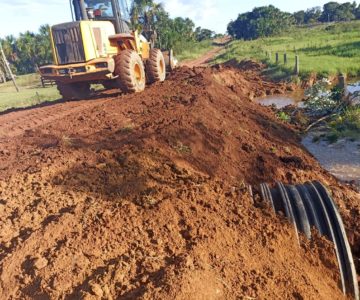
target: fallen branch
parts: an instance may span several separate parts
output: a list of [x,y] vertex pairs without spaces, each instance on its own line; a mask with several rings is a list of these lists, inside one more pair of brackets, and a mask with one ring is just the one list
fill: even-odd
[[[312,123],[306,128],[304,132],[307,132],[316,125],[328,119],[337,115],[342,111],[344,107],[344,103],[340,103],[337,107],[334,108],[331,114],[327,115],[324,116]],[[346,107],[346,104],[345,105]]]
[[327,119],[337,115],[337,113],[334,113],[330,115],[327,115],[310,124],[305,130],[305,132],[307,132],[313,127],[323,121],[327,120]]

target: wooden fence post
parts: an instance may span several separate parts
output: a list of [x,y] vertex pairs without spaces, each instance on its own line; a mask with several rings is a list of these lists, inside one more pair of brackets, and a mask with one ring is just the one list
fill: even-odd
[[295,75],[299,75],[300,71],[300,64],[299,57],[297,54],[295,57],[295,71],[294,69]]
[[15,87],[17,92],[19,92],[19,89],[16,83],[15,78],[8,61],[3,50],[3,48],[1,42],[0,43],[0,53],[2,56],[3,63],[9,74]]
[[279,54],[277,51],[275,55],[276,57],[276,64],[280,63],[279,62]]
[[338,78],[339,82],[338,86],[343,90],[343,96],[346,96],[347,94],[347,79],[346,74],[341,73]]
[[6,77],[4,72],[2,70],[0,66],[0,83],[5,83],[6,81]]
[[287,55],[288,54],[284,53],[284,64],[287,65]]

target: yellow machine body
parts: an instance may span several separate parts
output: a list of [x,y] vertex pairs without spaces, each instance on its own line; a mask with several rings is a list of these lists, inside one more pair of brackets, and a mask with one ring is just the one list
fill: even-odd
[[115,66],[114,57],[124,50],[129,49],[135,50],[141,57],[144,61],[149,58],[150,46],[144,37],[140,36],[137,31],[124,34],[115,34],[115,29],[113,23],[109,21],[99,21],[91,20],[89,21],[83,21],[73,22],[56,25],[51,28],[51,38],[54,64],[41,67],[40,72],[42,77],[64,83],[87,81],[92,82],[113,79],[113,74]]

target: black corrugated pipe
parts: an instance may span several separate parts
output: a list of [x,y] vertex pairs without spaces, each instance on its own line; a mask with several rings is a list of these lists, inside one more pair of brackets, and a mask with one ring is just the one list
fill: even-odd
[[308,182],[302,185],[284,185],[278,182],[274,188],[270,188],[267,184],[260,184],[260,192],[262,199],[270,202],[275,212],[283,212],[288,219],[293,223],[296,233],[303,232],[310,240],[311,236],[311,227],[315,227],[319,232],[333,242],[338,261],[342,287],[344,294],[352,294],[355,300],[359,300],[359,291],[356,271],[353,258],[343,222],[338,209],[327,188],[316,180],[315,182]]

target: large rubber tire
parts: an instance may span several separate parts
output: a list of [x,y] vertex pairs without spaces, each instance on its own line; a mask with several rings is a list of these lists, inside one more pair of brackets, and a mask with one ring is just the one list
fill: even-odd
[[90,95],[90,84],[85,82],[76,83],[72,83],[64,84],[66,83],[57,82],[57,88],[60,94],[64,100],[74,100],[85,99],[89,97]]
[[147,62],[147,75],[149,83],[153,83],[158,81],[161,82],[165,80],[166,78],[166,66],[163,54],[159,49],[152,49],[150,52],[150,56]]
[[146,81],[144,65],[141,58],[136,51],[132,50],[125,50],[115,57],[115,75],[118,76],[117,82],[122,91],[126,93],[134,93],[143,91],[145,88]]

